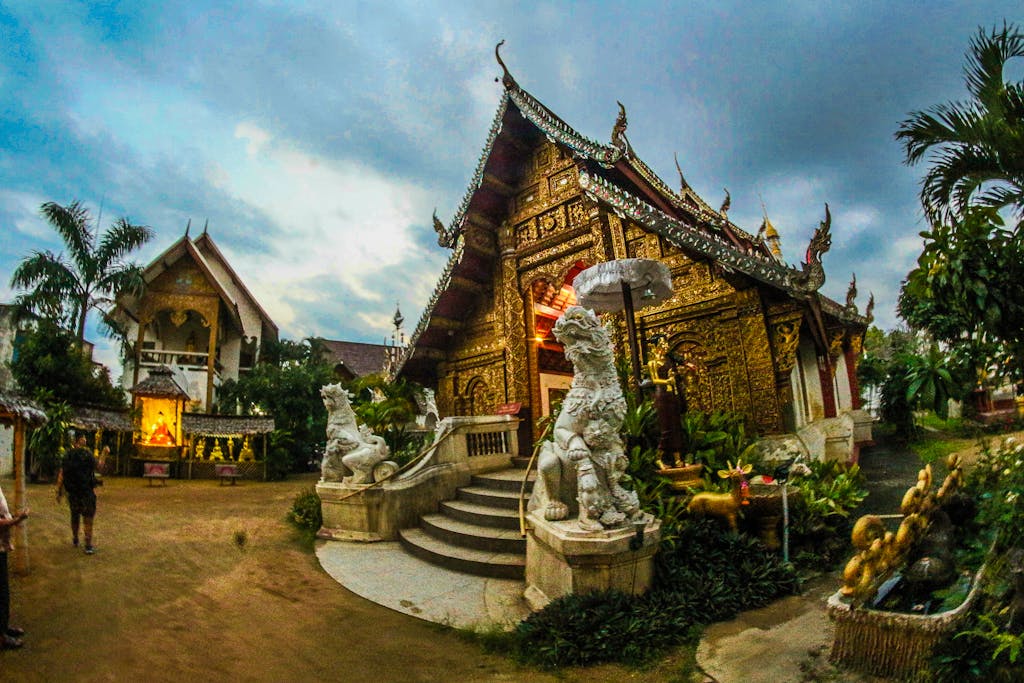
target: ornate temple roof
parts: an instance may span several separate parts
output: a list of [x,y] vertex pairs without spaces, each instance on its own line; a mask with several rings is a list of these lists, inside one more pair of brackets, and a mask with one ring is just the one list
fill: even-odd
[[753,236],[728,220],[729,196],[716,211],[687,184],[679,168],[680,188],[676,193],[635,154],[626,136],[627,116],[621,102],[609,144],[594,141],[575,130],[517,83],[501,59],[498,43],[495,56],[502,69],[503,93],[475,170],[462,201],[447,227],[434,216],[439,245],[453,250],[407,347],[405,362],[411,358],[419,346],[430,346],[447,331],[444,320],[459,319],[472,297],[452,285],[465,280],[480,282],[487,278],[471,277],[471,273],[492,267],[478,245],[466,245],[465,235],[468,224],[482,225],[496,229],[512,183],[511,166],[523,146],[512,138],[541,136],[569,151],[577,161],[577,183],[587,196],[652,231],[684,251],[712,260],[723,270],[744,275],[807,303],[819,320],[822,312],[845,324],[868,325],[856,309],[833,302],[817,292],[826,279],[820,257],[830,248],[831,217],[826,204],[824,218],[811,240],[804,263],[797,267],[784,264],[778,251],[778,234],[773,228]]
[[[143,278],[148,285],[183,258],[191,258],[218,295],[228,314],[227,318],[240,334],[254,336],[251,331],[245,331],[238,303],[222,282],[211,266],[210,259],[214,259],[227,275],[240,293],[244,296],[259,314],[262,324],[276,336],[278,332],[277,326],[244,284],[218,248],[209,234],[205,230],[198,238],[192,239],[187,232],[148,264],[143,271]],[[139,304],[139,298],[132,296],[123,296],[118,301],[118,308],[134,318]]]

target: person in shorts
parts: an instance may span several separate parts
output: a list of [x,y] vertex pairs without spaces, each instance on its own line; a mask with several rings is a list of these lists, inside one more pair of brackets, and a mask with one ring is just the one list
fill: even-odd
[[56,496],[59,503],[66,492],[70,511],[70,519],[72,535],[72,544],[77,547],[79,543],[79,534],[80,522],[84,533],[85,553],[90,555],[94,553],[93,538],[93,524],[96,511],[96,497],[94,489],[97,484],[95,473],[96,462],[88,447],[85,435],[79,435],[74,441],[74,447],[66,453],[58,478]]

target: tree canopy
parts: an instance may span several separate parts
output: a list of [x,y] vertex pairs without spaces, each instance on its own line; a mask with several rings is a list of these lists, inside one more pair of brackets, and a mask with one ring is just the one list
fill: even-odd
[[52,320],[39,320],[35,329],[31,329],[18,344],[15,357],[10,363],[12,375],[25,393],[36,398],[47,405],[60,401],[75,405],[95,405],[104,407],[121,408],[127,405],[124,393],[113,385],[106,369],[95,364],[82,353],[74,335],[58,326]]
[[86,319],[90,311],[97,310],[110,330],[117,330],[108,316],[109,308],[117,297],[124,293],[141,291],[143,284],[140,267],[124,260],[127,256],[150,240],[153,234],[149,227],[132,224],[126,217],[118,219],[100,236],[92,223],[89,211],[77,200],[65,206],[49,201],[41,206],[41,214],[60,236],[67,251],[57,254],[50,251],[35,251],[18,265],[13,274],[10,283],[13,288],[27,291],[17,296],[15,302],[24,309],[75,331],[79,344],[84,340]]
[[963,214],[972,203],[995,208],[1011,207],[1019,217],[1024,215],[1024,82],[1006,82],[1004,74],[1009,59],[1024,57],[1024,35],[1017,26],[1004,23],[1002,29],[979,30],[971,41],[964,70],[969,99],[938,104],[923,111],[912,112],[900,126],[895,136],[903,143],[906,164],[914,165],[927,158],[929,167],[922,181],[921,202],[928,213]]

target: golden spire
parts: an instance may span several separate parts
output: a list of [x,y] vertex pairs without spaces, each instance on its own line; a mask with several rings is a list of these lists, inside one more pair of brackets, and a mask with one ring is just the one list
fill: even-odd
[[768,245],[772,254],[777,260],[782,261],[782,254],[780,244],[780,236],[768,217],[765,205],[763,199],[761,200],[763,216],[763,221],[759,233]]

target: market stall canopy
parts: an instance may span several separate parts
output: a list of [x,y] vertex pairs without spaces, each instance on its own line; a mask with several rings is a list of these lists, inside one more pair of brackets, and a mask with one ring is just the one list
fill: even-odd
[[0,424],[13,424],[16,420],[20,420],[30,426],[37,426],[47,422],[46,412],[34,402],[28,399],[15,394],[0,392]]
[[89,430],[101,430],[132,433],[135,428],[130,411],[92,407],[72,406],[72,413],[69,419],[69,424],[74,428]]
[[630,258],[599,263],[580,272],[572,283],[580,305],[599,313],[628,310],[625,292],[629,292],[632,308],[636,310],[665,301],[673,295],[670,271],[665,263],[654,259]]

